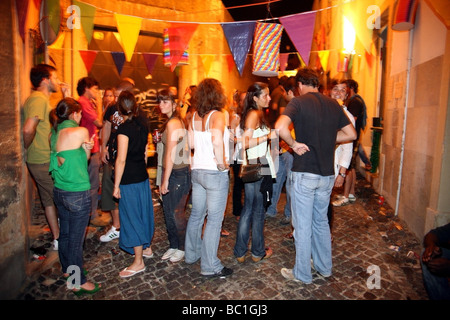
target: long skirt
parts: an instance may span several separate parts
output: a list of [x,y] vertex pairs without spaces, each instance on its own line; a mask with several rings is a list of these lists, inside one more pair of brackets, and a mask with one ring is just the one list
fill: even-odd
[[134,247],[143,246],[144,250],[150,246],[154,232],[154,215],[150,184],[149,180],[138,183],[125,185],[120,185],[120,190],[121,198],[119,202],[119,212],[121,228],[120,230],[119,245],[121,249],[131,254],[134,254]]

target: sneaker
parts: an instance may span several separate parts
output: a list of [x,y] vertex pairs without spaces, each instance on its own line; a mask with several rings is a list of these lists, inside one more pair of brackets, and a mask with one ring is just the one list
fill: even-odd
[[263,261],[261,260],[267,259],[271,257],[273,253],[272,249],[270,247],[266,247],[268,248],[265,248],[265,254],[261,257],[256,257],[252,256],[252,260],[256,263],[257,262]]
[[282,268],[281,271],[282,276],[287,279],[290,280],[296,281],[297,282],[301,282],[301,281],[295,278],[293,274],[293,270],[292,269]]
[[108,242],[115,239],[119,238],[120,234],[120,229],[121,228],[117,229],[113,226],[112,225],[108,232],[100,237],[100,241],[103,242]]
[[349,204],[349,199],[345,197],[342,198],[338,200],[336,200],[332,202],[332,205],[337,207],[341,206],[345,206],[345,205]]
[[176,251],[178,251],[177,249],[171,248],[167,250],[163,255],[161,259],[161,260],[165,260],[169,259],[174,255]]
[[355,202],[356,201],[356,197],[352,194],[349,194],[348,200],[351,202]]
[[201,274],[205,277],[210,278],[216,278],[216,277],[220,278],[224,278],[231,275],[233,272],[233,270],[229,268],[225,267],[220,271],[220,272],[212,274]]
[[58,240],[56,239],[55,238],[52,242],[52,248],[54,251],[58,251]]
[[185,254],[185,252],[181,250],[176,249],[176,252],[170,257],[170,261],[176,263],[174,262],[178,262],[180,261],[184,258]]

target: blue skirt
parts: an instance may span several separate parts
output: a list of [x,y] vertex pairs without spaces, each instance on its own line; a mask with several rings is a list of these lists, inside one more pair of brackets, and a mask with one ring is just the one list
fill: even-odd
[[120,230],[119,245],[121,249],[131,254],[134,254],[134,247],[143,246],[144,250],[150,246],[154,232],[154,215],[150,184],[149,179],[139,183],[124,185],[119,185],[121,197],[119,202]]

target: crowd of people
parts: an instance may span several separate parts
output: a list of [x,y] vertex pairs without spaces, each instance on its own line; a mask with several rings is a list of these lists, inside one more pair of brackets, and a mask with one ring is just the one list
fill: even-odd
[[[248,250],[254,263],[269,259],[274,253],[264,240],[264,220],[277,217],[280,194],[285,187],[287,204],[283,209],[281,223],[293,225],[291,236],[296,244],[294,269],[283,268],[280,273],[287,279],[308,284],[312,282],[311,269],[316,269],[324,278],[332,275],[332,254],[331,250],[333,206],[347,205],[355,200],[356,157],[368,162],[358,140],[366,125],[366,107],[358,92],[358,83],[351,79],[330,82],[323,92],[316,71],[301,67],[295,77],[282,77],[272,91],[267,83],[255,82],[244,91],[236,91],[230,106],[222,84],[216,79],[207,78],[187,89],[183,98],[179,100],[173,87],[160,90],[157,95],[160,111],[167,118],[159,129],[160,139],[156,139],[158,154],[157,186],[161,197],[169,246],[161,258],[175,263],[183,260],[189,264],[200,262],[201,274],[206,277],[228,277],[234,270],[223,265],[218,256],[220,237],[229,233],[222,228],[230,188],[232,193],[232,212],[238,221],[234,254],[238,263],[244,263]],[[135,257],[131,264],[119,272],[119,277],[126,278],[145,271],[145,259],[154,256],[151,246],[154,232],[154,216],[151,186],[147,169],[149,130],[145,116],[141,111],[132,92],[134,81],[125,78],[114,88],[105,88],[102,102],[99,96],[99,83],[91,77],[80,78],[77,87],[78,101],[66,95],[53,110],[49,102],[50,94],[59,90],[60,84],[54,67],[42,64],[31,69],[30,77],[34,90],[24,105],[23,139],[27,154],[27,166],[36,184],[54,240],[53,247],[58,250],[63,275],[75,295],[96,293],[102,286],[87,280],[88,271],[83,268],[83,245],[85,230],[89,223],[109,227],[99,240],[105,242],[119,239],[120,248]],[[244,183],[241,177],[241,169],[249,163],[259,163],[262,174],[258,180]],[[330,196],[334,187],[344,189],[344,195],[333,201]],[[100,210],[96,209],[101,184]],[[192,208],[189,216],[186,209],[189,204]],[[428,262],[432,253],[430,248],[427,252]]]

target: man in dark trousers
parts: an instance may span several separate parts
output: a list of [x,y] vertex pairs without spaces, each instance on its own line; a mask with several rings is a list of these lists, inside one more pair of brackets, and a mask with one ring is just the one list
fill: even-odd
[[[294,269],[281,268],[281,273],[287,279],[299,281],[307,284],[312,282],[311,263],[311,257],[315,270],[325,277],[329,277],[332,272],[331,238],[327,215],[331,192],[335,181],[334,170],[334,152],[336,143],[352,141],[356,138],[356,131],[343,110],[335,100],[325,96],[318,91],[319,83],[318,75],[312,69],[304,68],[298,71],[296,78],[300,96],[293,98],[277,121],[275,127],[279,131],[280,137],[294,150],[294,159],[291,171],[291,190],[292,224],[294,228],[294,235],[296,254]],[[291,134],[289,128],[291,122],[294,126],[295,141]]]

